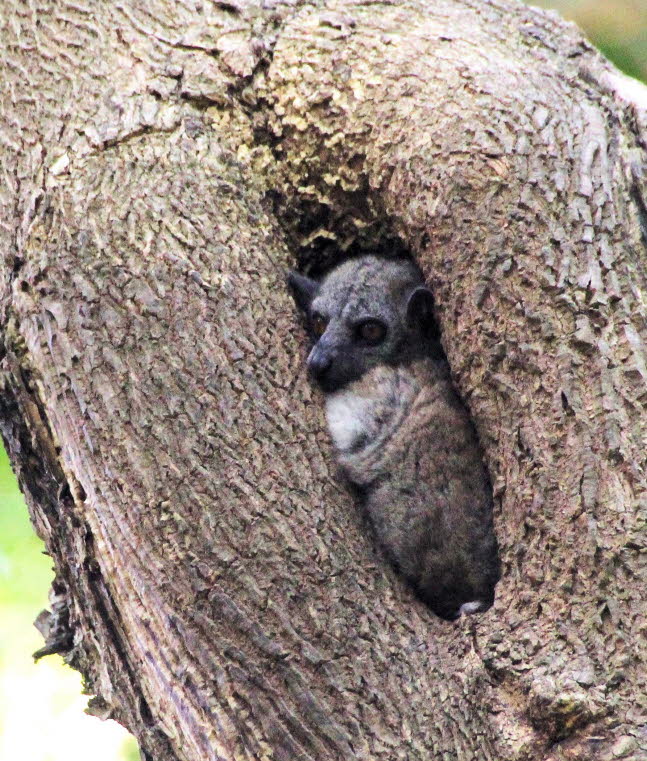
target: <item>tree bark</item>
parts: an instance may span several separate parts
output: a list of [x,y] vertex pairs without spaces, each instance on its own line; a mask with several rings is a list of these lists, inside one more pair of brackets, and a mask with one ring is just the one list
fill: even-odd
[[[645,700],[646,355],[647,97],[556,16],[504,0],[270,2],[157,0],[92,4],[6,0],[2,20],[2,268],[0,274],[2,431],[34,521],[56,565],[52,615],[41,621],[48,645],[84,673],[93,711],[125,723],[154,761],[223,759],[498,759],[640,759],[647,748]],[[475,420],[495,487],[497,532],[504,566],[495,606],[485,615],[450,625],[434,617],[388,568],[335,472],[318,394],[309,389],[303,370],[304,340],[282,278],[296,262],[315,274],[344,254],[396,246],[414,253],[436,295],[443,338],[457,385]]]

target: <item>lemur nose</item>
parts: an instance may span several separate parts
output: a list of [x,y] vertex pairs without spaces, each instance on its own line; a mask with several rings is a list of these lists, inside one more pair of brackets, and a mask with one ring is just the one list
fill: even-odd
[[309,358],[307,364],[309,373],[316,378],[321,378],[325,375],[332,365],[332,355],[320,352],[315,352]]

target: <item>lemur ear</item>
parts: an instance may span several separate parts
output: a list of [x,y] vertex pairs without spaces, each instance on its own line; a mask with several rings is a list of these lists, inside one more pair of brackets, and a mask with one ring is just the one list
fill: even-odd
[[410,327],[418,327],[423,329],[423,331],[427,331],[435,327],[435,322],[433,312],[434,301],[433,296],[430,290],[423,285],[414,289],[410,295],[407,304],[407,322]]
[[303,312],[307,312],[313,299],[316,295],[319,289],[319,283],[294,271],[289,271],[287,278],[287,282],[293,297],[297,305]]

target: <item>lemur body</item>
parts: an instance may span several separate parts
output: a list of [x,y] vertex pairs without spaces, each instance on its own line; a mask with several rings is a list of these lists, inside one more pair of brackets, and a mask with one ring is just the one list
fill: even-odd
[[316,342],[308,359],[309,372],[326,393],[326,417],[342,471],[359,491],[378,539],[388,556],[434,612],[450,621],[462,613],[481,612],[491,606],[499,573],[496,541],[492,524],[492,492],[475,431],[465,407],[453,387],[432,316],[432,298],[416,266],[407,261],[366,256],[343,263],[320,283],[292,274],[289,281],[298,304],[306,311]]

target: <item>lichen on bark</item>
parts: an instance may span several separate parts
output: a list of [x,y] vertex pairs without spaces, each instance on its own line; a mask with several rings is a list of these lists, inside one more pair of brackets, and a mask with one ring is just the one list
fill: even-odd
[[[645,436],[645,167],[647,95],[617,74],[573,29],[556,18],[505,0],[375,3],[186,3],[24,4],[10,0],[4,9],[0,135],[3,164],[0,289],[2,432],[38,529],[57,565],[55,647],[86,674],[96,712],[119,719],[135,733],[147,757],[158,759],[546,759],[638,759],[644,746],[645,610],[644,600]],[[505,568],[494,609],[479,619],[448,626],[419,605],[376,552],[354,505],[335,477],[319,401],[303,374],[303,337],[283,285],[284,270],[296,262],[313,272],[354,251],[396,247],[413,252],[433,287],[453,375],[478,427],[496,487],[496,525]]]

